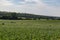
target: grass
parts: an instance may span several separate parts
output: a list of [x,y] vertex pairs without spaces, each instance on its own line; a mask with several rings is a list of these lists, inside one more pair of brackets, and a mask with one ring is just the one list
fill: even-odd
[[0,20],[0,40],[60,40],[60,21],[58,20]]

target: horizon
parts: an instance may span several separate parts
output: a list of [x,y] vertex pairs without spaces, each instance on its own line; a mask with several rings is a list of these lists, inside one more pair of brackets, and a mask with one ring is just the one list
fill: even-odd
[[0,11],[15,12],[25,13],[29,13],[39,15],[43,15],[52,16],[56,16],[60,17],[60,0],[0,0]]

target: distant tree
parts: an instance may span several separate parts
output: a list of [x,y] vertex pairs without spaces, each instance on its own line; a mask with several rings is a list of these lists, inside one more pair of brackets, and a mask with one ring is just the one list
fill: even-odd
[[18,13],[11,13],[12,20],[13,19],[17,19],[17,15],[16,14]]

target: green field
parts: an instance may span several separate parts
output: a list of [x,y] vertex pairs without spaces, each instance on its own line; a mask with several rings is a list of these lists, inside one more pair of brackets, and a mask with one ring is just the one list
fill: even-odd
[[60,40],[60,21],[58,20],[0,20],[0,40]]

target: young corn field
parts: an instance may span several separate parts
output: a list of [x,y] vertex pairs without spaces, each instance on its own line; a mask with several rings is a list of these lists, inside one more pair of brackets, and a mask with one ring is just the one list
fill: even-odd
[[0,40],[60,40],[60,21],[58,20],[0,20]]

